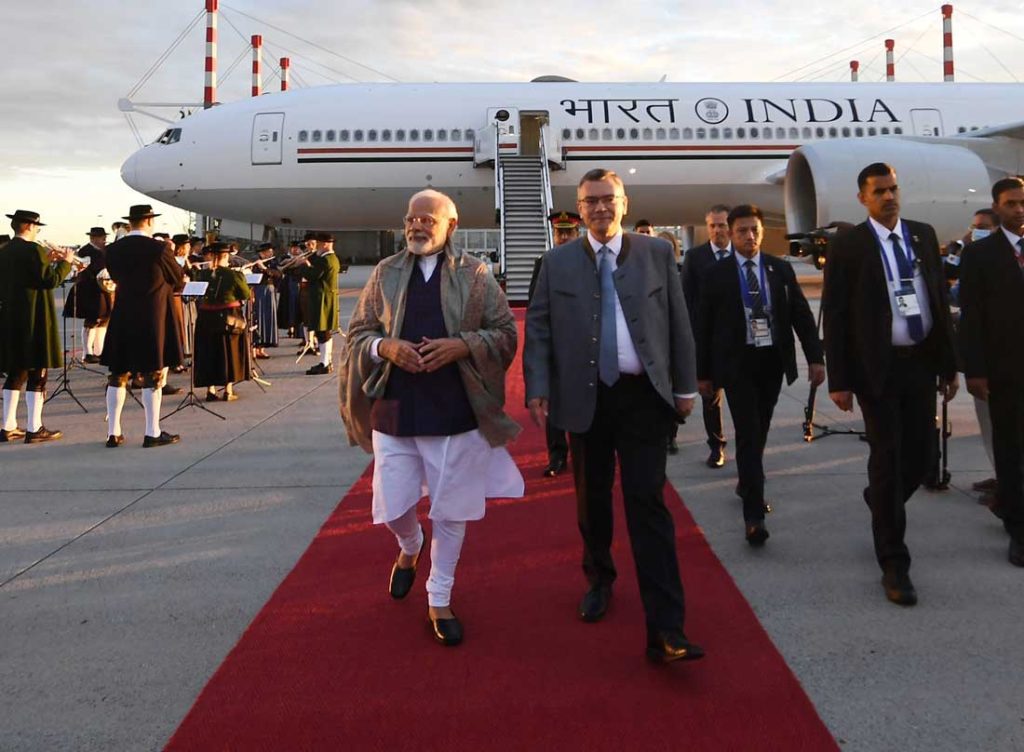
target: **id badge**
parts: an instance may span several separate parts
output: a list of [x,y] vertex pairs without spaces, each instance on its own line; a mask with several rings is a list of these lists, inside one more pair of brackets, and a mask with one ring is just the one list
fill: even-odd
[[769,347],[773,345],[769,318],[751,318],[750,321],[752,338],[754,346],[760,348],[765,347]]
[[915,291],[912,285],[906,285],[894,290],[894,296],[897,309],[900,315],[905,318],[915,316],[921,316],[921,311],[919,301]]

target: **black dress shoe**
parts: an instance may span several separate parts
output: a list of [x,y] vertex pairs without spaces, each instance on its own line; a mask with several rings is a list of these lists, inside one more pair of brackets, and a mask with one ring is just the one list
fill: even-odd
[[324,366],[322,363],[318,363],[306,371],[306,375],[325,375],[333,372],[333,365]]
[[898,605],[905,606],[915,606],[918,600],[916,591],[907,573],[898,571],[888,571],[883,574],[882,583],[888,600]]
[[565,471],[567,466],[567,461],[563,458],[557,458],[552,460],[551,460],[543,472],[544,477],[554,477]]
[[96,355],[91,354],[87,354],[82,361],[87,364],[100,364],[100,357]]
[[399,568],[398,563],[401,556],[401,551],[393,564],[389,580],[389,593],[393,599],[402,599],[406,597],[414,584],[416,571],[419,557],[425,544],[425,537],[424,542],[421,546],[420,550],[417,554],[412,567],[406,568]]
[[765,543],[770,536],[768,531],[763,521],[757,521],[746,524],[746,530],[745,534],[746,540],[751,547],[763,547]]
[[610,586],[595,586],[586,592],[579,606],[579,616],[583,621],[592,623],[600,620],[606,615],[611,597],[611,590]]
[[667,663],[679,660],[697,660],[706,656],[703,648],[688,641],[684,633],[676,630],[649,632],[646,655],[652,661],[663,663]]
[[161,394],[164,396],[172,396],[181,394],[184,390],[180,387],[175,387],[165,383],[161,390]]
[[20,441],[25,437],[25,431],[19,428],[16,428],[11,430],[0,429],[0,443]]
[[1008,552],[1008,559],[1011,564],[1018,567],[1024,567],[1024,543],[1015,541],[1011,539]]
[[122,435],[109,435],[107,440],[105,446],[109,448],[115,448],[120,446],[125,443],[125,437]]
[[998,486],[997,480],[994,478],[989,478],[972,484],[972,490],[979,492],[991,492],[996,490]]
[[41,426],[39,430],[34,432],[30,431],[26,431],[24,441],[26,444],[39,443],[57,440],[62,438],[63,434],[61,430],[51,431],[45,428],[45,426]]
[[673,455],[677,455],[679,452],[679,447],[676,439],[677,438],[673,437],[668,440],[667,446],[667,450],[668,454]]
[[453,614],[452,618],[441,618],[435,619],[428,614],[428,620],[431,626],[433,635],[436,641],[445,646],[455,646],[461,643],[463,639],[463,629],[461,623]]
[[171,434],[163,430],[160,435],[157,437],[144,436],[143,448],[148,448],[168,445],[179,442],[180,436],[176,434]]
[[716,469],[723,467],[725,463],[725,455],[724,448],[712,448],[708,458],[706,461],[706,465],[711,468]]

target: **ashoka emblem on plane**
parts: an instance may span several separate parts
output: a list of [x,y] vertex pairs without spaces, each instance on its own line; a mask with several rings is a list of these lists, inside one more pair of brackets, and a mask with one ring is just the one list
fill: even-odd
[[695,106],[695,110],[698,117],[704,122],[710,124],[719,124],[727,118],[729,111],[728,107],[724,101],[716,98],[704,98],[697,102]]

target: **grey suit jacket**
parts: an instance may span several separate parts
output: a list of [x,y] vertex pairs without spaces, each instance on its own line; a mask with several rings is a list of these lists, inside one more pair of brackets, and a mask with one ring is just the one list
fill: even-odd
[[[527,399],[548,398],[550,421],[557,427],[579,434],[590,428],[596,408],[601,309],[600,284],[594,252],[585,236],[547,252],[527,314],[523,364]],[[634,347],[655,390],[674,410],[674,394],[696,393],[695,346],[672,248],[666,240],[625,233],[613,280]]]

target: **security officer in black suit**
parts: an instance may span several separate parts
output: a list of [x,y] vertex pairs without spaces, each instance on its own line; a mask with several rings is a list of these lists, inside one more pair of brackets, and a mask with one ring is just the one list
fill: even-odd
[[[565,431],[556,427],[548,420],[546,424],[546,441],[549,463],[542,473],[546,477],[555,477],[567,469],[569,448]],[[552,226],[553,246],[556,247],[574,240],[578,237],[582,219],[578,213],[562,211],[553,211],[547,217]],[[532,299],[544,257],[542,254],[536,259],[529,288],[528,299]]]
[[788,385],[796,381],[797,373],[793,332],[799,337],[809,368],[809,382],[816,387],[825,381],[824,359],[816,323],[789,262],[759,252],[764,233],[763,214],[756,205],[738,205],[727,216],[735,254],[713,264],[704,274],[696,329],[698,385],[702,395],[710,396],[715,389],[724,389],[736,431],[736,457],[739,481],[738,493],[742,497],[746,539],[751,546],[762,546],[769,536],[764,523],[765,509],[763,455],[772,416],[785,374]]
[[[686,252],[682,267],[682,283],[688,311],[693,319],[693,327],[697,327],[696,316],[699,310],[699,300],[702,280],[705,274],[715,262],[731,256],[733,251],[727,219],[731,207],[721,204],[717,204],[709,208],[705,218],[709,241]],[[711,396],[702,396],[702,414],[710,452],[706,464],[715,470],[725,465],[725,440],[722,422],[723,389],[717,388],[712,391]]]
[[869,212],[868,220],[845,232],[838,233],[830,242],[823,286],[823,320],[830,397],[841,410],[852,412],[854,394],[861,408],[870,449],[867,487],[862,495],[871,510],[875,555],[883,572],[882,583],[888,600],[908,607],[917,603],[917,593],[909,577],[911,558],[904,540],[906,524],[905,504],[920,485],[928,469],[933,452],[936,378],[947,402],[953,398],[958,388],[956,355],[947,292],[936,234],[930,225],[900,219],[899,192],[895,170],[885,163],[872,163],[858,174],[859,199]]
[[1010,538],[1008,558],[1014,566],[1024,566],[1024,478],[1021,471],[1024,454],[1024,330],[1020,325],[1024,317],[1024,181],[1017,176],[996,181],[992,189],[993,205],[1001,226],[989,236],[964,248],[960,277],[961,341],[967,389],[975,398],[988,402],[992,425],[993,450],[997,480],[995,513],[1001,517]]

